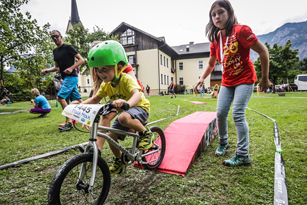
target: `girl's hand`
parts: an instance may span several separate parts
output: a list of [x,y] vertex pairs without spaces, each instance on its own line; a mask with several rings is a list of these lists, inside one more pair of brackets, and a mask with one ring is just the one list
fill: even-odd
[[92,129],[87,125],[83,124],[82,127],[83,130],[84,128],[84,127],[89,131]]
[[261,78],[259,85],[261,90],[264,91],[265,91],[270,87],[272,83],[270,82],[268,78]]
[[196,82],[195,87],[196,89],[198,86],[202,86],[204,79],[201,78]]

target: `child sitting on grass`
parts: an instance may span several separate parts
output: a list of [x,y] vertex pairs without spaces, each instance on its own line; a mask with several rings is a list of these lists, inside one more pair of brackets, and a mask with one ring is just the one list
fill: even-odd
[[[138,144],[138,150],[148,150],[152,145],[152,141],[153,135],[151,131],[146,129],[143,125],[147,120],[149,116],[150,104],[141,91],[140,87],[132,77],[122,72],[128,64],[127,58],[123,47],[117,41],[109,40],[98,44],[91,49],[88,55],[88,64],[93,70],[103,81],[98,92],[92,97],[83,102],[82,104],[96,104],[100,102],[102,98],[109,96],[110,99],[118,110],[122,107],[123,103],[128,103],[130,108],[129,110],[121,112],[112,124],[111,128],[120,129],[126,131],[130,130],[131,128],[139,132],[140,138]],[[121,160],[121,152],[111,144],[109,144],[110,148],[115,156],[115,163],[109,168],[112,175],[120,173],[123,168],[123,164]],[[118,135],[114,133],[108,133],[109,136],[116,141],[125,139],[125,135]],[[97,137],[97,143],[98,149],[101,150],[104,143],[104,138]]]

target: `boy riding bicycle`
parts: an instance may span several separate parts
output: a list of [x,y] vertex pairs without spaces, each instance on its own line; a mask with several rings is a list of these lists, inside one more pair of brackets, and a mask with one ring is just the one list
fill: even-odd
[[[140,87],[132,77],[122,72],[128,64],[127,58],[124,49],[121,44],[113,40],[109,40],[98,44],[89,51],[88,58],[88,66],[98,71],[96,72],[103,80],[103,81],[97,94],[83,102],[82,104],[98,104],[102,98],[109,96],[110,99],[113,104],[119,111],[123,104],[124,103],[129,103],[130,109],[120,113],[113,123],[111,127],[116,129],[120,129],[128,132],[131,128],[139,132],[138,150],[148,150],[152,145],[153,135],[151,131],[146,129],[143,124],[145,124],[149,116],[150,104],[141,91]],[[109,145],[115,157],[115,163],[109,168],[112,175],[120,173],[124,167],[121,158],[121,152],[111,144]],[[118,135],[111,132],[107,134],[116,141],[125,139],[125,135]],[[101,150],[105,139],[98,137],[97,142],[98,149]]]

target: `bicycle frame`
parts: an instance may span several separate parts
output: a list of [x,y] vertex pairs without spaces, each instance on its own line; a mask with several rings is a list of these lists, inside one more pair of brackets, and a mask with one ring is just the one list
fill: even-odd
[[[160,151],[161,147],[154,143],[158,148],[157,150],[152,151],[142,155],[142,151],[138,150],[138,152],[134,152],[136,151],[137,141],[139,136],[137,132],[136,133],[123,131],[121,130],[103,126],[99,126],[98,124],[99,120],[99,115],[97,115],[98,117],[98,121],[97,118],[96,118],[91,129],[89,143],[86,147],[85,152],[86,153],[88,153],[91,147],[93,147],[93,161],[91,178],[89,184],[89,191],[94,184],[97,165],[98,155],[98,148],[96,143],[97,139],[97,135],[105,139],[111,144],[118,149],[124,154],[127,156],[130,161],[127,165],[129,165],[136,161],[137,161],[141,164],[148,164],[154,161],[155,160],[152,160],[148,162],[143,162],[141,158]],[[116,134],[120,134],[134,137],[133,144],[131,152],[129,152],[129,151],[114,140],[108,135],[104,133],[100,132],[98,132],[98,128],[105,131],[109,131]],[[79,175],[79,179],[77,183],[78,184],[81,179],[83,179],[85,167],[85,163],[84,163],[81,168]]]

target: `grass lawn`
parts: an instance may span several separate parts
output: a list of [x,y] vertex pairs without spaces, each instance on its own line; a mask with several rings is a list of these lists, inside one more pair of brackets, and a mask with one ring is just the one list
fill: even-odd
[[[252,160],[252,167],[226,167],[222,165],[222,161],[233,156],[236,150],[237,138],[231,111],[229,117],[229,136],[230,148],[225,156],[215,157],[214,153],[218,145],[218,135],[198,159],[185,176],[181,176],[145,170],[129,166],[126,174],[113,176],[111,187],[106,204],[273,204],[274,190],[274,155],[275,151],[273,125],[271,120],[255,112],[247,110],[246,116],[250,129],[250,156]],[[88,141],[89,135],[73,130],[66,132],[59,132],[58,125],[64,121],[64,116],[61,116],[62,108],[56,108],[55,102],[51,102],[52,112],[45,118],[36,118],[36,116],[25,111],[33,107],[30,103],[21,102],[6,106],[0,106],[0,113],[24,110],[15,114],[0,114],[0,140],[0,165],[2,165]],[[276,93],[257,96],[255,92],[248,106],[276,120],[278,125],[286,173],[289,204],[306,204],[307,198],[307,152],[307,92],[297,92],[293,93],[286,93],[286,97],[279,97]],[[80,150],[70,150],[65,153],[5,169],[0,171],[0,204],[47,204],[47,195],[51,179],[61,164],[75,154],[79,154]],[[186,97],[182,96],[172,99],[168,96],[157,96],[149,97],[151,104],[150,122],[176,114],[177,106],[163,102],[159,99],[180,105],[179,115],[159,122],[153,125],[166,129],[171,122],[197,111],[216,112],[216,99],[194,98],[191,94]],[[102,155],[108,163],[112,162],[112,155],[109,147],[105,145]],[[207,105],[195,105],[188,101],[206,101]],[[132,140],[128,138],[121,144],[128,145]]]

